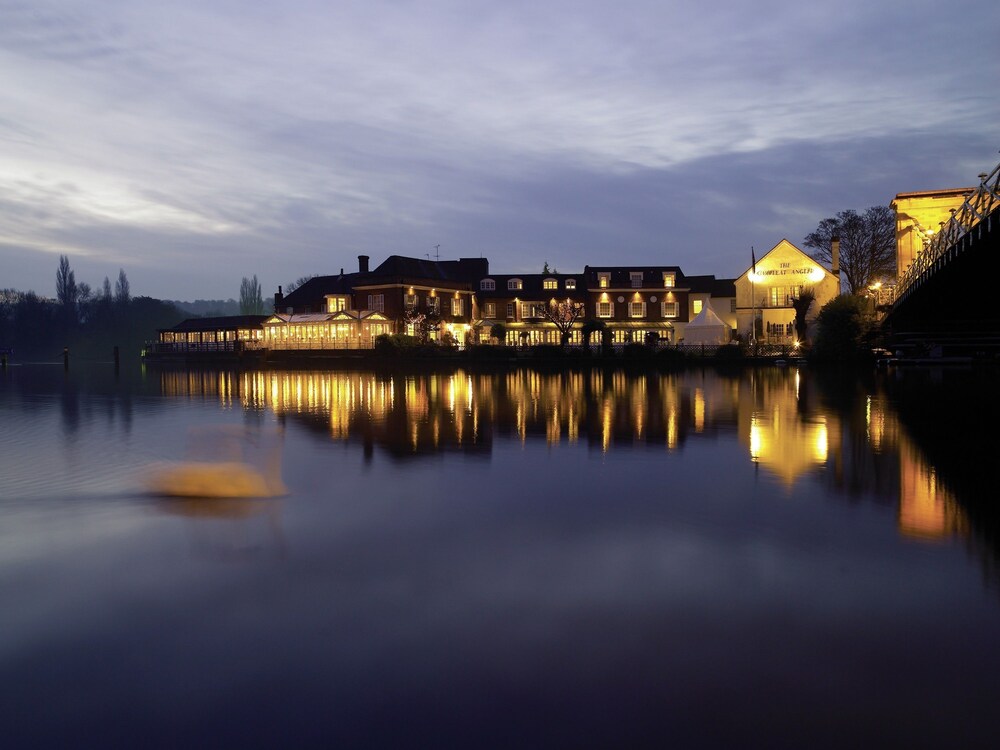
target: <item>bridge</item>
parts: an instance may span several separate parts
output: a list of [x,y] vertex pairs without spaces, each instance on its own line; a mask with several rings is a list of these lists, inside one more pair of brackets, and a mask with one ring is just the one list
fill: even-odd
[[910,345],[947,349],[946,354],[962,355],[1000,352],[1000,213],[1000,163],[991,173],[979,175],[979,186],[971,191],[958,209],[952,209],[950,218],[935,231],[917,227],[924,238],[923,247],[909,267],[901,270],[895,288],[888,291],[889,300],[882,299],[883,326],[894,346]]

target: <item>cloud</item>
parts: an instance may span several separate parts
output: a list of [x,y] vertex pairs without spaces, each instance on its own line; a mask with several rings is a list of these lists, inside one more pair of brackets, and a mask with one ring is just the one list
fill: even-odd
[[[189,248],[214,248],[197,279],[165,275],[162,282],[189,286],[201,296],[220,296],[235,263],[279,283],[361,252],[421,254],[439,242],[454,257],[501,250],[515,264],[544,252],[565,266],[608,261],[608,256],[573,256],[614,246],[617,257],[645,262],[655,250],[683,253],[671,261],[708,273],[701,260],[724,263],[728,245],[751,245],[754,225],[780,232],[782,214],[815,221],[857,201],[881,177],[889,192],[969,182],[994,159],[997,104],[988,84],[1000,75],[1000,64],[983,55],[971,66],[964,49],[989,49],[1000,11],[984,2],[961,2],[944,15],[931,3],[805,5],[783,2],[686,7],[639,1],[614,8],[576,3],[317,3],[84,3],[52,1],[8,4],[0,12],[0,192],[14,213],[0,216],[0,244],[56,253],[68,245],[95,259],[127,260],[130,252],[151,268],[173,269]],[[847,164],[878,142],[886,159]],[[742,186],[768,186],[765,211]],[[185,290],[154,284],[146,293],[185,297]],[[14,274],[11,283],[30,286],[30,279]],[[835,170],[844,182],[824,181]],[[781,234],[802,233],[798,223]]]

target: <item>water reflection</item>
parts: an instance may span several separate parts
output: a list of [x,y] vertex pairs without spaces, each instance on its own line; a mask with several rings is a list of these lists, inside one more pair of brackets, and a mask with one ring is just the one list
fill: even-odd
[[833,489],[848,496],[896,506],[899,533],[915,540],[934,540],[968,532],[968,522],[954,493],[900,421],[899,406],[887,395],[885,382],[833,386],[805,370],[773,368],[730,375],[707,371],[679,374],[592,371],[551,373],[521,370],[499,374],[456,372],[445,374],[383,374],[368,372],[163,372],[160,377],[164,395],[218,399],[225,407],[239,403],[247,410],[269,410],[280,417],[292,419],[333,441],[362,443],[368,456],[376,444],[395,459],[453,451],[489,457],[494,439],[544,440],[550,446],[581,443],[603,452],[638,445],[680,452],[688,441],[735,433],[749,460],[789,491],[810,476],[820,477]]

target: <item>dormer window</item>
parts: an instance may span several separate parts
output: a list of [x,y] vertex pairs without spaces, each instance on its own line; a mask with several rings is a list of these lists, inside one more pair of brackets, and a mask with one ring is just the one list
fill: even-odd
[[669,273],[665,272],[663,275],[663,286],[666,288],[671,288],[675,286],[675,274],[671,272]]
[[496,287],[495,280],[491,279],[483,279],[481,282],[481,291],[494,291]]
[[508,279],[507,285],[507,289],[513,291],[517,291],[522,289],[522,280],[519,278]]
[[543,280],[543,289],[547,290],[551,290],[558,289],[558,283],[557,279],[553,278],[547,278]]
[[610,279],[610,273],[598,273],[598,284],[599,288],[605,289],[609,287]]
[[565,289],[570,290],[576,290],[576,279],[565,279]]
[[630,272],[630,282],[632,288],[638,288],[642,287],[643,276],[642,272]]

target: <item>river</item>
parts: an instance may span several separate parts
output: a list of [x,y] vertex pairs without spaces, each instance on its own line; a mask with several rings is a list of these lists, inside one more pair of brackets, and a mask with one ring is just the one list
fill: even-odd
[[[992,744],[1000,727],[1000,588],[995,477],[997,408],[989,398],[997,373],[987,370],[900,370],[861,376],[777,367],[724,372],[445,372],[150,370],[25,365],[0,372],[0,725],[6,747],[84,746],[609,747],[959,747]],[[286,492],[273,498],[168,499],[148,491],[153,466],[191,460],[241,463],[274,474]]]

